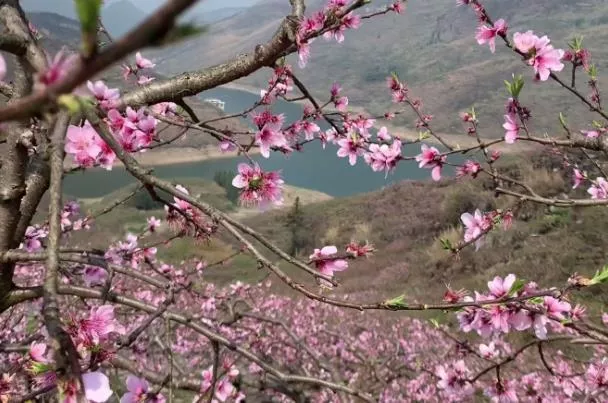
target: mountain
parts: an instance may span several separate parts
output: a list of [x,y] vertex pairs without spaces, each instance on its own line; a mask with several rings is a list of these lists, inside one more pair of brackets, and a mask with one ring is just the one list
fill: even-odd
[[[311,59],[306,69],[295,68],[296,75],[317,95],[327,99],[331,85],[335,80],[341,84],[353,105],[361,106],[375,114],[382,113],[392,106],[390,95],[383,81],[393,71],[408,83],[412,95],[423,98],[426,113],[434,115],[433,125],[437,130],[458,133],[464,132],[457,113],[475,105],[480,118],[480,128],[486,136],[500,136],[504,105],[507,97],[502,81],[511,78],[512,73],[523,74],[527,83],[521,99],[532,111],[531,129],[540,131],[556,129],[558,112],[563,112],[581,126],[590,121],[592,115],[577,101],[572,102],[563,89],[551,82],[539,84],[533,83],[532,71],[500,43],[494,55],[486,46],[478,46],[474,37],[477,22],[473,11],[466,7],[456,7],[454,0],[410,1],[402,15],[389,14],[366,20],[359,29],[346,32],[346,40],[341,44],[318,39],[311,45]],[[539,0],[532,2],[525,0],[489,0],[484,2],[492,16],[505,19],[509,25],[509,34],[530,29],[549,36],[556,47],[567,48],[567,42],[576,34],[582,34],[596,61],[600,62],[600,83],[608,52],[608,4],[602,0]],[[192,68],[197,60],[200,67],[216,64],[242,53],[248,53],[273,35],[281,18],[290,12],[286,1],[267,0],[234,16],[212,25],[206,34],[171,50],[170,58],[163,61],[162,68],[173,73]],[[243,79],[240,83],[262,88],[270,74],[266,71]],[[412,126],[415,120],[411,114],[395,122]],[[309,15],[323,6],[314,0],[307,8]],[[581,91],[588,93],[582,76],[578,81]],[[297,66],[295,55],[288,58],[292,65]],[[369,9],[356,12],[366,14],[376,9]]]
[[20,3],[23,9],[27,12],[45,12],[57,14],[72,19],[77,19],[76,13],[73,0],[20,0]]
[[[110,33],[115,36],[121,35],[127,32],[146,17],[147,13],[138,8],[130,0],[119,0],[110,3],[102,8],[102,20]],[[21,4],[23,8],[27,13],[34,12],[44,12],[57,14],[70,19],[77,20],[78,18],[76,14],[73,0],[21,0]]]
[[131,1],[125,0],[111,3],[102,9],[102,20],[107,30],[114,36],[121,36],[129,31],[146,18],[146,13],[134,5]]
[[209,24],[218,22],[234,16],[248,9],[244,7],[227,7],[208,11],[203,10],[195,9],[185,15],[185,20],[193,21],[197,23],[204,24]]

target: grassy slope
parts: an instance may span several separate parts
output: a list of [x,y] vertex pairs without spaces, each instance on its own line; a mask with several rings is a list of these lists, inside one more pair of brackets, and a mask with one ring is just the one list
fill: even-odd
[[[527,206],[520,211],[512,229],[506,232],[497,231],[488,238],[487,245],[478,251],[467,249],[457,259],[441,249],[438,239],[445,236],[455,242],[462,237],[459,219],[460,213],[478,208],[503,207],[510,201],[504,198],[495,199],[490,192],[483,190],[484,181],[469,181],[457,182],[450,180],[436,184],[428,182],[402,182],[383,190],[363,195],[304,206],[306,227],[308,235],[306,251],[328,244],[343,245],[351,240],[368,240],[379,249],[371,259],[353,262],[347,272],[338,274],[344,284],[341,292],[358,294],[362,297],[394,296],[404,292],[409,296],[428,301],[445,290],[445,283],[456,287],[485,289],[485,281],[494,276],[512,273],[534,280],[543,285],[563,284],[571,273],[590,274],[607,262],[608,256],[605,246],[608,241],[608,233],[602,229],[608,222],[608,211],[604,208],[592,208],[576,210],[552,210],[534,205]],[[523,171],[532,184],[547,194],[558,194],[570,188],[560,174],[539,168],[521,168],[527,165],[523,159],[510,162],[511,169]],[[275,213],[273,217],[254,217],[248,223],[284,246],[289,237],[281,223],[286,219],[283,213]],[[608,287],[592,289],[598,309],[608,301],[605,293]]]
[[[479,47],[474,39],[475,19],[472,11],[464,7],[456,8],[454,0],[410,0],[403,16],[389,15],[366,21],[359,30],[348,32],[344,44],[326,43],[322,38],[313,43],[311,63],[305,70],[295,70],[303,82],[311,87],[318,96],[327,97],[331,84],[334,80],[342,84],[353,105],[363,106],[374,113],[384,112],[390,105],[390,96],[384,85],[384,78],[393,70],[407,81],[414,95],[422,96],[427,112],[436,116],[435,125],[439,131],[462,132],[457,116],[458,112],[475,105],[480,113],[482,130],[485,136],[499,136],[502,131],[500,125],[506,96],[502,82],[514,73],[523,73],[530,83],[523,95],[523,101],[532,108],[534,129],[555,129],[558,111],[564,112],[579,124],[588,122],[589,114],[578,102],[570,102],[563,90],[552,84],[536,85],[532,83],[531,69],[523,65],[510,51],[499,45],[496,54],[492,55],[487,47]],[[575,34],[583,34],[601,70],[607,54],[605,45],[608,41],[608,4],[599,0],[540,0],[533,2],[522,0],[508,1],[491,0],[484,2],[493,16],[506,18],[512,32],[532,29],[539,33],[548,34],[557,47],[566,48],[566,42]],[[282,14],[288,12],[287,6],[269,1],[213,26],[207,35],[171,50],[171,55],[161,65],[164,70],[177,71],[194,68],[193,60],[201,60],[202,66],[214,64],[241,53],[249,52],[272,35]],[[243,83],[264,86],[269,73],[265,72],[244,78]],[[414,119],[410,116],[400,122],[411,127]],[[308,5],[311,12],[320,7],[318,2]],[[580,77],[579,84],[583,93],[587,92]]]

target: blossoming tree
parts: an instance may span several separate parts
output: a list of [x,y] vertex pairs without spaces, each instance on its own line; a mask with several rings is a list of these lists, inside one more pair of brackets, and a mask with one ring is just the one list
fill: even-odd
[[[292,10],[269,41],[252,52],[220,65],[155,82],[147,73],[156,66],[139,51],[176,37],[176,18],[196,1],[171,0],[124,37],[100,43],[106,33],[99,19],[100,0],[75,0],[83,31],[80,53],[47,55],[16,0],[0,0],[0,49],[15,59],[14,81],[0,84],[0,91],[8,100],[0,109],[3,140],[0,174],[0,402],[56,397],[66,402],[263,401],[469,401],[486,398],[496,402],[539,401],[604,401],[608,400],[607,321],[596,323],[585,316],[585,307],[569,303],[572,293],[608,282],[608,269],[599,267],[593,276],[573,273],[568,282],[544,288],[511,275],[490,279],[484,291],[452,290],[420,304],[402,296],[369,302],[325,295],[318,288],[340,288],[336,273],[347,276],[349,261],[373,254],[372,245],[354,242],[343,246],[319,245],[306,260],[292,257],[258,232],[189,193],[188,188],[162,180],[138,164],[134,154],[167,144],[159,138],[160,127],[174,126],[196,130],[217,140],[220,150],[243,155],[232,184],[240,190],[240,202],[248,207],[281,205],[283,181],[278,172],[265,172],[248,154],[257,147],[264,159],[274,152],[289,153],[316,141],[351,165],[362,163],[388,176],[404,160],[414,160],[438,182],[453,156],[476,152],[476,158],[457,165],[457,177],[491,177],[494,191],[512,201],[512,209],[462,212],[463,240],[456,244],[443,240],[444,248],[455,254],[474,244],[479,249],[488,233],[509,227],[520,204],[533,203],[567,207],[608,205],[608,185],[601,163],[586,152],[608,150],[604,140],[605,122],[579,134],[560,116],[566,136],[538,136],[527,127],[531,117],[521,92],[525,81],[553,82],[604,120],[608,118],[601,102],[596,69],[579,39],[565,52],[547,37],[530,31],[511,33],[505,19],[493,20],[479,0],[459,0],[457,5],[470,7],[479,19],[476,41],[492,50],[506,45],[531,73],[508,82],[503,139],[487,139],[479,135],[475,110],[464,112],[460,118],[477,144],[462,150],[433,132],[431,117],[395,73],[386,80],[395,107],[379,117],[351,114],[345,90],[334,84],[323,101],[314,98],[285,58],[295,52],[303,69],[319,37],[340,42],[367,19],[406,11],[401,0],[371,14],[359,13],[366,0],[332,0],[321,10],[306,14],[304,0],[291,0]],[[62,182],[68,161],[77,171],[97,167],[111,169],[117,160],[165,210],[164,218],[149,217],[138,234],[130,234],[100,250],[74,246],[71,235],[80,231],[95,231],[95,223],[134,194],[96,213],[82,214],[76,202],[62,203]],[[171,239],[185,237],[205,241],[222,233],[230,236],[241,246],[237,254],[248,254],[275,280],[295,290],[291,296],[273,294],[268,280],[251,286],[236,281],[225,288],[205,282],[204,263],[189,260],[178,267],[161,262],[155,254],[168,240],[158,241],[160,225],[171,228]],[[520,179],[510,178],[494,164],[501,156],[493,147],[501,143],[531,142],[559,149],[567,164],[567,153],[581,152],[594,163],[594,173],[570,164],[575,187],[588,186],[589,199],[546,197]],[[264,68],[273,70],[267,87],[248,112],[255,130],[240,135],[198,118],[183,98],[225,84]],[[420,140],[408,141],[394,137],[377,122],[408,110],[416,114]],[[116,63],[123,63],[124,80],[134,80],[140,87],[126,93],[93,78]],[[308,101],[300,120],[288,123],[268,107],[278,99],[295,99]],[[407,317],[408,311],[450,311],[460,329]],[[312,281],[297,282],[274,262],[278,259],[292,264]],[[591,96],[583,95],[573,84],[577,72],[587,75]],[[48,192],[50,208],[42,221],[32,219]],[[7,77],[7,63],[0,58],[0,79]],[[565,69],[571,69],[571,84],[565,77]],[[398,311],[398,315],[383,315],[381,311]],[[225,263],[232,256],[206,266]]]

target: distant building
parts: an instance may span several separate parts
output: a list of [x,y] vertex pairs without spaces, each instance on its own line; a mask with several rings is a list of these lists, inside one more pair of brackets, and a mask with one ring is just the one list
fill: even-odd
[[204,102],[209,103],[217,107],[223,111],[225,107],[225,102],[219,99],[213,98],[204,99]]

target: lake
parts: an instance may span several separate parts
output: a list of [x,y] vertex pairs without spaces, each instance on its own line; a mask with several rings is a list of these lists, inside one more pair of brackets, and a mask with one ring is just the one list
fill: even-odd
[[[385,178],[384,172],[374,172],[361,159],[354,167],[350,166],[346,158],[336,157],[337,146],[327,145],[325,151],[318,141],[304,146],[304,152],[295,152],[288,156],[278,153],[272,153],[270,158],[266,159],[258,155],[254,158],[264,170],[281,170],[283,177],[287,184],[317,190],[336,197],[345,196],[376,190],[396,182],[407,179],[430,179],[430,170],[418,168],[415,161],[404,161],[399,163],[396,170]],[[135,181],[123,168],[115,168],[111,171],[96,169],[69,175],[64,180],[64,191],[71,196],[87,198],[103,196]],[[154,174],[169,181],[176,178],[193,177],[212,179],[215,173],[222,170],[236,171],[236,164],[246,159],[242,157],[236,157],[154,167]],[[239,90],[218,88],[203,93],[201,98],[217,98],[225,101],[225,112],[229,114],[241,112],[259,99],[255,94]],[[273,112],[286,114],[286,122],[291,122],[301,117],[302,107],[298,104],[279,101],[273,105]],[[406,155],[416,155],[420,149],[418,144],[404,147]],[[444,167],[445,175],[453,175],[453,167]],[[458,158],[451,158],[450,162],[457,162]]]

